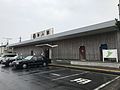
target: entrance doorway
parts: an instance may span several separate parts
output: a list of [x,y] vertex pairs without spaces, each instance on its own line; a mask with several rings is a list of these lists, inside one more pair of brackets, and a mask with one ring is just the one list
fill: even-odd
[[33,50],[31,50],[31,57],[33,54]]
[[49,49],[45,49],[44,52],[45,57],[49,59]]
[[80,46],[79,51],[80,56],[80,60],[85,60],[86,58],[86,53],[85,46]]
[[103,48],[104,49],[108,49],[108,48],[107,44],[101,44],[100,47],[100,60],[102,61],[103,54],[102,53]]

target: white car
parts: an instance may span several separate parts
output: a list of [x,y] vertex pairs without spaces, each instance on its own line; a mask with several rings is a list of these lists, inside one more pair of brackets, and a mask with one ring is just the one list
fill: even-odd
[[0,63],[6,58],[4,56],[0,56]]
[[9,66],[9,63],[6,63],[12,59],[14,59],[15,55],[7,55],[3,56],[3,58],[1,60],[1,64],[5,64],[5,66]]

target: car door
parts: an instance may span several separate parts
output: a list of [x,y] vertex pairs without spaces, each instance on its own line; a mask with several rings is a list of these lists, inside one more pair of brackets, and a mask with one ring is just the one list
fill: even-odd
[[31,59],[27,61],[29,66],[33,66],[34,64],[34,57],[31,58]]
[[21,64],[28,64],[26,65],[31,66],[33,62],[32,61],[33,56],[27,56],[24,60],[20,61],[23,63]]
[[40,57],[39,55],[38,60],[39,65],[42,65],[44,61],[43,57],[41,55]]
[[34,56],[32,59],[32,65],[37,65],[37,56]]

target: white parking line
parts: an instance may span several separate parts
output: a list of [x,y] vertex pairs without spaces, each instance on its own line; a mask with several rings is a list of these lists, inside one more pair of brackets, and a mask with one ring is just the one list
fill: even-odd
[[37,73],[38,74],[42,74],[54,72],[61,71],[67,70],[65,69],[58,69],[60,70],[55,70],[45,71]]
[[66,76],[54,79],[51,80],[54,81],[67,78],[75,76],[82,74],[88,73],[86,72],[81,72],[83,73],[79,73]]
[[49,74],[56,76],[62,76],[60,74],[52,73]]
[[44,71],[43,70],[43,73],[41,69],[40,72],[34,71],[35,72],[31,72],[29,73],[28,71],[28,73],[17,75],[19,76],[28,75],[33,74],[31,75],[36,74],[42,74],[54,72],[58,71],[62,71],[63,70],[64,71],[66,69],[60,69],[56,70]]
[[120,78],[120,76],[117,77],[103,84],[95,89],[93,90],[99,90],[104,87],[116,80]]

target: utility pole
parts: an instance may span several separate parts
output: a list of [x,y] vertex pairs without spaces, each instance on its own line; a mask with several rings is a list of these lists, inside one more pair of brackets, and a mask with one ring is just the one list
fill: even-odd
[[22,39],[20,35],[19,40],[19,42],[21,42],[21,38]]
[[119,19],[116,19],[115,17],[116,23],[116,25],[120,31],[120,0],[119,1],[118,7],[119,15]]
[[5,45],[8,45],[9,44],[9,40],[13,39],[11,38],[4,38],[2,39],[6,39],[7,44]]
[[119,1],[118,7],[119,13],[119,21],[120,19],[120,0]]

